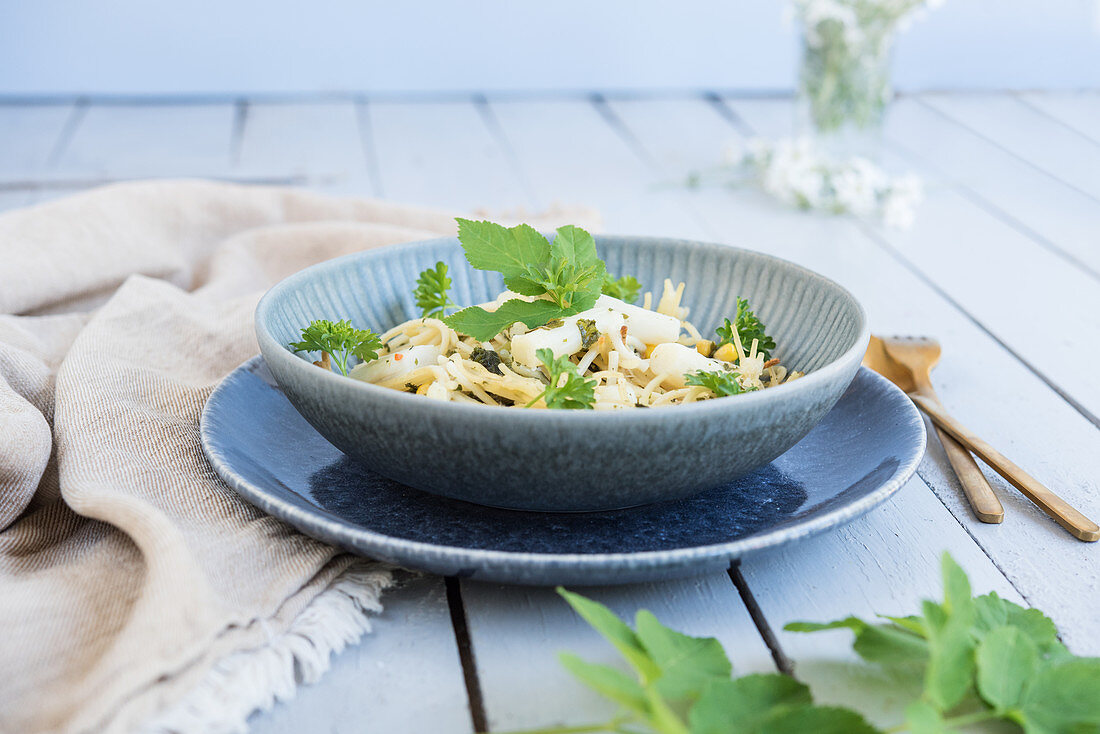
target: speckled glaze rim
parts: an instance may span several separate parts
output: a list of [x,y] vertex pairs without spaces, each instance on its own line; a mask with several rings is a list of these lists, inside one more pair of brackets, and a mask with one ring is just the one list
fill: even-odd
[[873,491],[853,502],[800,523],[725,543],[668,550],[589,554],[549,554],[463,548],[395,538],[356,525],[315,506],[310,511],[270,494],[237,474],[216,447],[209,417],[223,395],[244,372],[251,372],[263,357],[258,355],[231,372],[213,392],[205,405],[200,421],[200,432],[203,450],[217,474],[246,500],[263,511],[288,523],[308,535],[358,553],[375,555],[386,560],[416,560],[429,559],[433,563],[458,567],[483,567],[521,569],[525,575],[538,576],[561,571],[592,572],[629,568],[633,571],[684,569],[710,561],[736,559],[750,553],[808,537],[853,520],[891,497],[912,477],[925,452],[927,438],[923,419],[909,398],[885,378],[865,368],[860,367],[860,374],[891,394],[905,420],[897,428],[899,435],[910,434],[909,449],[889,479]]
[[[762,391],[739,395],[736,401],[712,400],[676,406],[677,415],[683,417],[711,415],[761,403],[794,401],[823,387],[861,360],[869,342],[870,328],[865,309],[852,293],[832,280],[798,264],[764,253],[728,245],[659,237],[631,237],[630,241],[661,246],[685,246],[703,251],[738,252],[748,257],[769,260],[799,272],[808,279],[836,291],[848,300],[859,323],[858,334],[849,348],[832,360],[797,380]],[[585,421],[598,426],[601,422],[621,428],[625,425],[649,426],[662,422],[659,411],[524,411],[499,406],[463,404],[458,402],[424,401],[417,396],[353,379],[356,389],[364,391],[379,409],[408,410],[411,406],[421,415],[437,414],[459,420],[465,416],[475,420],[486,416],[486,411],[503,411],[510,421],[535,425],[558,425],[565,427]],[[372,253],[385,252],[397,254],[410,250],[457,243],[455,236],[406,243],[350,254],[319,263],[292,274],[275,285],[260,299],[255,312],[255,330],[262,352],[295,370],[306,380],[348,380],[344,376],[315,368],[310,362],[293,353],[277,340],[267,325],[276,302],[284,292],[326,271],[335,270]]]

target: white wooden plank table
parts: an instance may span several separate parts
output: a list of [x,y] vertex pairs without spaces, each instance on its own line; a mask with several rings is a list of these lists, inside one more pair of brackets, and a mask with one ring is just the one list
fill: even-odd
[[[374,99],[359,95],[280,99],[52,100],[48,103],[0,101],[0,209],[20,206],[104,182],[136,177],[199,176],[305,185],[332,193],[382,196],[466,212],[534,211],[557,203],[586,205],[601,212],[605,231],[709,239],[765,251],[803,263],[847,285],[867,307],[876,333],[933,334],[945,347],[934,381],[944,401],[960,419],[1093,518],[1100,517],[1100,383],[1095,376],[1100,326],[1100,96],[1095,92],[915,96],[897,101],[885,129],[884,162],[925,176],[929,194],[911,231],[891,231],[870,223],[791,212],[749,188],[689,191],[678,185],[692,171],[719,163],[724,147],[752,137],[791,134],[791,100],[717,94],[620,98],[596,94],[551,98]],[[1100,655],[1100,547],[1076,542],[994,474],[987,472],[1007,510],[1003,526],[984,525],[974,520],[936,440],[915,476],[892,501],[835,532],[747,558],[728,572],[675,581],[585,590],[627,617],[645,606],[673,627],[722,639],[739,673],[780,669],[806,680],[821,700],[858,705],[881,724],[898,719],[890,697],[856,693],[891,683],[859,672],[846,635],[797,635],[781,631],[788,620],[910,611],[921,597],[939,594],[938,556],[946,549],[968,570],[975,588],[1043,609],[1060,625],[1064,641],[1079,655]],[[494,731],[599,720],[610,708],[563,673],[555,653],[568,648],[590,659],[612,663],[616,655],[549,590],[423,576],[407,578],[386,597],[372,634],[339,655],[324,680],[251,720],[253,732]]]

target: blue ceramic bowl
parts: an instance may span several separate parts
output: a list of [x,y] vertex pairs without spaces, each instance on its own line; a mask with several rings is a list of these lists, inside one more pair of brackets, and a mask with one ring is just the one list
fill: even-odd
[[504,289],[499,275],[470,269],[455,237],[370,250],[321,263],[294,274],[270,289],[257,306],[255,325],[261,351],[275,379],[298,411],[330,442],[366,467],[401,483],[431,493],[496,507],[544,511],[589,511],[622,508],[691,495],[728,482],[775,459],[805,436],[836,403],[856,374],[870,335],[864,310],[853,296],[834,282],[790,262],[738,248],[671,239],[597,236],[597,248],[613,274],[632,274],[657,293],[664,278],[687,283],[683,303],[691,309],[689,317],[705,334],[736,311],[736,297],[746,297],[778,345],[774,353],[787,367],[808,373],[802,379],[760,392],[672,407],[618,411],[531,410],[441,402],[357,381],[312,366],[318,355],[295,355],[285,345],[299,338],[301,328],[316,319],[345,319],[380,332],[419,314],[411,295],[419,272],[440,260],[447,263],[454,281],[453,297],[460,305],[489,301]]

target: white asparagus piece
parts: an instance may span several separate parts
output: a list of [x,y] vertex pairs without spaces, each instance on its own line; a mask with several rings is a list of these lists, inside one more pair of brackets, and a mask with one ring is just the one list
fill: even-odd
[[369,362],[359,364],[351,370],[350,377],[367,382],[374,383],[390,380],[407,374],[423,366],[436,364],[441,352],[438,345],[418,345],[402,349]]
[[536,329],[513,338],[511,352],[514,359],[525,366],[536,367],[539,363],[536,354],[538,350],[544,348],[552,350],[555,358],[576,353],[583,347],[577,321],[581,319],[593,320],[599,333],[606,334],[620,330],[623,325],[627,325],[628,335],[644,343],[676,342],[680,332],[680,321],[673,317],[646,310],[606,295],[601,295],[593,308],[567,318],[560,327]]
[[729,369],[730,364],[703,356],[696,349],[680,344],[671,342],[660,344],[654,348],[649,361],[649,368],[654,376],[666,373],[670,375],[664,382],[668,386],[675,388],[681,388],[686,386],[685,374],[700,371],[725,371]]

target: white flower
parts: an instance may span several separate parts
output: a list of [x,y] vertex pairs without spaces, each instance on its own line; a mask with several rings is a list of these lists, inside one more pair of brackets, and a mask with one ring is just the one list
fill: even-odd
[[922,187],[919,178],[909,175],[892,179],[870,160],[858,157],[843,161],[833,159],[816,150],[808,138],[778,140],[773,143],[760,140],[749,141],[742,164],[755,172],[758,184],[763,190],[784,203],[804,209],[881,218],[888,226],[907,227],[913,222],[916,208],[922,197]]

